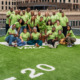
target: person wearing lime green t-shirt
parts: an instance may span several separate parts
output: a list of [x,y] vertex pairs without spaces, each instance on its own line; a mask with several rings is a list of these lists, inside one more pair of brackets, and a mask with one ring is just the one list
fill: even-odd
[[26,10],[26,13],[25,13],[30,19],[31,16],[30,11],[32,10],[28,7]]
[[49,14],[49,13],[46,12],[44,17],[43,18],[44,22],[48,22],[46,21],[51,20],[51,18]]
[[29,31],[32,32],[33,32],[33,28],[36,27],[37,27],[37,21],[35,20],[35,16],[32,16],[30,21],[29,19],[27,23],[28,25]]
[[56,48],[58,44],[57,43],[57,35],[56,28],[54,26],[51,31],[48,31],[46,36],[47,38],[47,43],[50,45],[47,45],[51,48]]
[[62,15],[60,18],[60,23],[63,28],[63,33],[66,37],[67,30],[67,26],[69,21],[67,17],[68,16],[63,15],[65,14],[63,12]]
[[18,10],[17,19],[19,20],[21,17],[21,12],[22,11]]
[[38,22],[38,27],[39,31],[41,34],[41,39],[44,43],[45,42],[45,38],[46,30],[46,24],[43,19],[43,17],[40,17],[40,20]]
[[71,27],[69,26],[67,26],[67,33],[66,37],[67,47],[72,47],[75,41],[76,41],[76,37],[71,29]]
[[63,39],[65,40],[65,38],[64,33],[63,35],[62,30],[58,30],[58,32],[57,37],[59,42],[62,38]]
[[25,27],[27,30],[27,22],[29,18],[28,15],[25,14],[25,10],[22,11],[23,15],[21,17],[22,20],[23,18],[24,24],[21,26],[20,33],[24,31],[23,30]]
[[14,14],[13,8],[9,8],[11,9],[6,13],[6,34],[9,28],[9,18],[11,14]]
[[55,14],[59,17],[61,17],[63,12],[60,8],[59,12],[58,12]]
[[15,14],[12,14],[9,19],[9,26],[14,25],[12,24],[16,24],[14,23],[18,21],[17,15],[18,11],[16,9]]
[[35,26],[33,29],[33,33],[31,35],[31,40],[30,40],[26,43],[29,45],[35,45],[37,47],[42,46],[42,41],[40,39],[41,35],[38,31],[37,33],[37,28]]
[[46,29],[47,31],[51,31],[53,26],[51,20],[48,20],[47,24],[46,25]]
[[56,16],[56,12],[53,12],[53,15],[51,17],[52,24],[55,26],[56,25],[56,21],[60,19],[59,18],[57,14]]
[[37,16],[37,20],[40,20],[41,14],[41,12],[39,11]]
[[15,45],[15,47],[19,46],[23,46],[27,44],[27,40],[28,41],[30,37],[30,33],[26,31],[28,30],[25,28],[24,28],[22,33],[20,34],[20,38],[17,39],[17,45]]
[[58,34],[58,30],[62,30],[63,32],[63,29],[61,25],[60,24],[60,20],[57,20],[57,24],[55,25],[56,31]]
[[9,28],[6,35],[5,41],[8,42],[9,46],[13,46],[12,43],[13,42],[17,40],[18,34],[17,34],[15,29],[16,27],[15,23],[13,26],[12,24],[12,28]]
[[21,28],[24,23],[23,19],[19,19],[16,23],[15,21],[16,29],[18,32],[19,33]]

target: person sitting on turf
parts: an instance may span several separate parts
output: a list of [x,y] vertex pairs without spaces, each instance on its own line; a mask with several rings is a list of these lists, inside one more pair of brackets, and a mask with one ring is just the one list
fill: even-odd
[[15,23],[13,26],[12,24],[12,28],[9,28],[8,33],[7,31],[5,42],[6,40],[9,44],[9,46],[13,46],[12,43],[13,42],[17,40],[18,35],[15,29],[16,27]]
[[30,33],[26,31],[28,30],[25,28],[24,28],[22,33],[20,34],[20,38],[17,39],[17,45],[15,45],[15,47],[19,46],[23,46],[27,44],[27,40],[28,41],[30,37]]
[[39,40],[41,36],[41,35],[38,31],[37,33],[37,28],[35,26],[33,29],[33,33],[31,35],[31,40],[30,40],[26,43],[29,45],[35,45],[37,47],[42,46],[42,42],[43,41]]
[[54,28],[53,26],[52,31],[48,31],[46,36],[47,38],[47,42],[49,47],[52,48],[56,48],[58,44],[57,41],[57,34],[55,26]]
[[67,26],[67,36],[66,37],[67,47],[72,47],[72,46],[76,40],[76,38],[73,32],[74,31],[72,31],[70,26]]
[[62,30],[58,30],[58,34],[57,37],[60,44],[65,45],[66,44],[65,39],[65,37],[63,33],[62,34]]

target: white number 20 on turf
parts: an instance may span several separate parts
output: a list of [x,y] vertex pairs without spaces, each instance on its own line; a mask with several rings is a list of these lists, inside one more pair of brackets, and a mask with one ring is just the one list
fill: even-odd
[[[31,72],[29,75],[30,78],[35,78],[40,76],[44,74],[43,72],[42,72],[35,74],[36,70],[35,72],[35,69],[29,68],[25,68],[27,69],[23,69],[22,68],[21,73],[24,74],[28,71],[32,71]],[[54,67],[46,64],[38,64],[36,67],[41,70],[46,71],[54,71],[56,69]],[[12,77],[8,78],[3,80],[16,80],[18,78]],[[51,69],[47,69],[40,67],[43,66],[50,68]]]

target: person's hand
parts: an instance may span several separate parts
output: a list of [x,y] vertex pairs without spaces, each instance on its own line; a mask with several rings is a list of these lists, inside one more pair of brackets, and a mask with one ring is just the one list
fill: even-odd
[[54,42],[54,39],[51,41]]
[[20,41],[23,42],[23,40]]
[[49,35],[52,35],[52,33],[49,33]]

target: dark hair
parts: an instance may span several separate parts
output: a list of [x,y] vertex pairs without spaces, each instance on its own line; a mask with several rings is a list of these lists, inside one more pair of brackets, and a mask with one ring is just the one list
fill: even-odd
[[68,25],[67,28],[70,27],[70,30],[72,30],[70,25]]
[[27,30],[25,27],[23,30],[23,32],[25,28],[26,29]]
[[21,25],[25,25],[23,24],[25,23],[23,19],[22,18],[20,19],[19,18],[18,23],[21,19],[23,20],[22,21]]
[[46,24],[47,26],[49,21],[50,21],[50,25],[52,25],[52,21],[50,20],[48,20]]
[[61,22],[60,21],[59,18],[57,21]]

